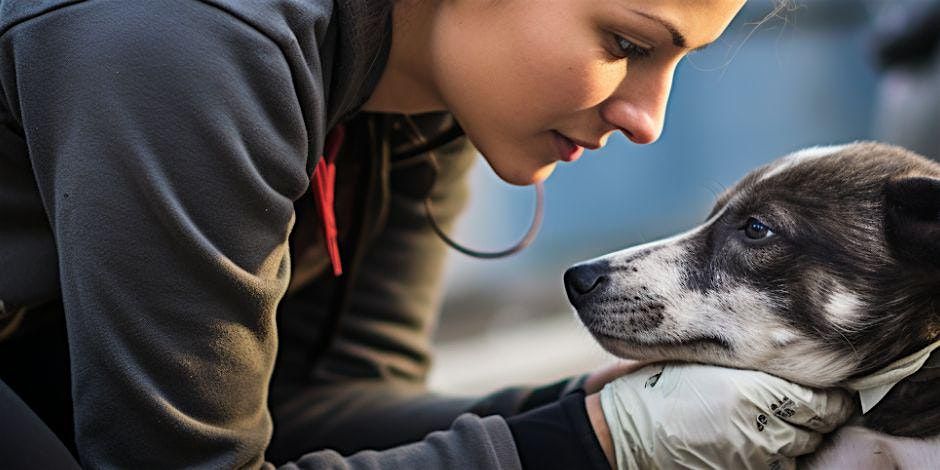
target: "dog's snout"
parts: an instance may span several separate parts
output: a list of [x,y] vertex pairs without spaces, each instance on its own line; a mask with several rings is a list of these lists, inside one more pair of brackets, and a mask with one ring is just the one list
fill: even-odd
[[609,277],[604,274],[604,270],[594,265],[579,265],[568,269],[564,275],[564,280],[566,292],[570,302],[576,306],[581,302],[593,294],[603,291],[605,286],[609,283]]

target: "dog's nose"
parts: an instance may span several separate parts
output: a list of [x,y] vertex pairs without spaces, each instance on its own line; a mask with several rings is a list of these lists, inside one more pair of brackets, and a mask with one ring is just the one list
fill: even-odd
[[586,264],[572,267],[567,270],[564,275],[564,282],[567,295],[570,302],[576,307],[587,298],[596,293],[602,292],[609,281],[608,277],[604,275],[605,269],[593,264]]

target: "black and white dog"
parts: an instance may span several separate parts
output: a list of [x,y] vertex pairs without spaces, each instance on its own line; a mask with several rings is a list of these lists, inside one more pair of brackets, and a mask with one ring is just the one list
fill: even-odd
[[[566,291],[582,322],[605,350],[627,359],[691,361],[764,371],[808,386],[833,387],[873,372],[940,339],[940,164],[894,146],[868,142],[840,146],[811,148],[787,156],[755,170],[720,196],[705,224],[674,237],[620,251],[572,266],[565,274]],[[860,422],[865,427],[893,436],[922,437],[940,436],[940,365],[933,358],[926,368],[895,386]]]

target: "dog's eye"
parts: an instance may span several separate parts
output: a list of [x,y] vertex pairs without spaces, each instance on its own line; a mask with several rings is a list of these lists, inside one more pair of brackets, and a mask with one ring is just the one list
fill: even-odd
[[768,227],[760,221],[755,218],[751,217],[747,221],[744,227],[743,227],[745,234],[748,238],[757,240],[766,238],[774,235],[774,232]]

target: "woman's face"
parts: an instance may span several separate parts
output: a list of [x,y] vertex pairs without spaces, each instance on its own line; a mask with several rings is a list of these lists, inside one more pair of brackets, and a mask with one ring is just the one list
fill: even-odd
[[430,40],[433,80],[445,105],[453,113],[473,143],[503,180],[521,186],[546,179],[560,160],[572,161],[578,156],[560,135],[589,148],[603,147],[612,132],[623,131],[634,143],[652,143],[660,135],[675,67],[684,55],[717,39],[743,5],[746,0],[443,0]]

